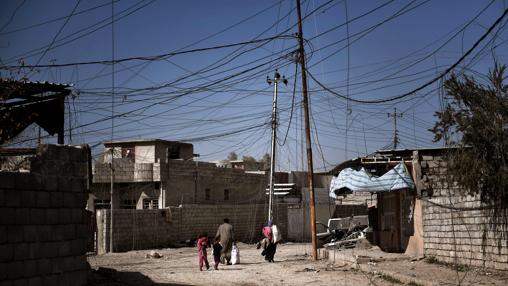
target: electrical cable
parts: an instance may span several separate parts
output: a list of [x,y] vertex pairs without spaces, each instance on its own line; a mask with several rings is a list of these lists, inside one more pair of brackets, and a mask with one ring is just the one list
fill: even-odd
[[[36,63],[35,66],[37,66],[51,48],[60,34],[63,30],[71,18],[74,14],[81,1],[82,0],[77,0],[75,5],[71,12],[67,17],[65,21],[58,31],[55,35],[50,43],[39,58]],[[26,77],[33,71],[34,67],[31,67],[28,73],[25,73],[25,77]]]
[[[504,18],[508,13],[508,8],[504,12],[490,27],[471,47],[470,49],[453,64],[433,79],[418,87],[410,91],[397,96],[392,97],[383,99],[373,100],[367,100],[349,99],[358,103],[374,104],[377,103],[389,102],[404,98],[413,94],[427,87],[443,77],[453,70],[456,67],[481,43]],[[324,89],[333,94],[337,95],[339,97],[344,98],[346,97],[328,88],[322,84],[309,72],[310,77],[320,86]]]
[[15,9],[11,15],[9,19],[0,29],[0,34],[4,34],[2,33],[5,28],[9,26],[9,25],[13,20],[20,8],[25,4],[26,0],[23,0]]

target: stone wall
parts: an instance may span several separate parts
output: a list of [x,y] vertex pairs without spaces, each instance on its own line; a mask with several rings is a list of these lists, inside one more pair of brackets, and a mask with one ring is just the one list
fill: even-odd
[[496,225],[491,223],[489,211],[476,196],[464,196],[459,194],[457,184],[449,183],[446,174],[446,166],[439,156],[424,156],[420,157],[424,182],[428,185],[427,192],[423,194],[422,201],[424,247],[425,256],[430,256],[444,262],[506,270],[508,269],[508,252],[506,226],[504,228],[504,234],[500,227],[495,231]]
[[[266,210],[265,205],[258,204],[246,205],[184,205],[180,207],[171,207],[167,209],[153,210],[114,210],[114,231],[113,235],[114,243],[114,251],[126,251],[138,249],[149,249],[173,246],[183,241],[195,239],[200,232],[207,232],[209,236],[214,236],[218,226],[222,223],[224,218],[229,218],[235,232],[235,238],[239,241],[249,243],[254,242],[261,237],[261,229],[266,219]],[[97,214],[98,234],[98,252],[101,254],[109,251],[109,232],[110,210],[98,210]],[[279,206],[275,211],[274,216],[283,233],[283,237],[287,237],[287,206]]]
[[88,229],[85,218],[85,208],[88,192],[89,148],[48,145],[40,145],[35,156],[31,160],[30,172],[0,172],[0,280],[2,285],[86,285],[88,266],[85,255],[87,248]]

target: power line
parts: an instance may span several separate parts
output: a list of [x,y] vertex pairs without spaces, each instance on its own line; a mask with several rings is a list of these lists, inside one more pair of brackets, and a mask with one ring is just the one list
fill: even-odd
[[[19,32],[38,27],[58,21],[67,18],[67,16],[62,16],[64,17],[60,17],[45,21],[30,25],[24,27],[18,28],[5,32],[0,32],[0,35],[6,35],[14,33]],[[74,14],[74,16],[75,16],[89,12],[112,4],[109,2],[104,4],[95,6],[90,8],[79,11]],[[117,2],[121,0],[116,0],[113,2]],[[22,1],[25,2],[26,0]]]
[[28,75],[40,62],[51,48],[60,34],[63,30],[71,18],[74,14],[81,1],[82,0],[77,0],[77,1],[74,7],[71,12],[67,17],[65,21],[58,31],[55,35],[50,43],[39,58],[36,63],[35,66],[31,67],[29,72],[25,75]]
[[137,60],[142,61],[154,61],[164,59],[172,56],[205,51],[214,50],[232,47],[269,41],[276,39],[290,39],[295,37],[292,35],[279,35],[275,36],[261,39],[228,44],[187,50],[176,52],[171,52],[153,56],[149,56],[129,57],[120,59],[112,60],[107,60],[87,61],[68,63],[59,64],[29,65],[8,65],[0,66],[0,68],[12,69],[21,68],[37,68],[60,67],[64,67],[82,65],[92,65],[103,64],[107,65]]
[[[492,31],[504,18],[508,13],[508,8],[504,12],[490,27],[472,46],[470,49],[453,64],[440,74],[433,79],[422,85],[410,91],[397,96],[392,97],[383,99],[373,100],[362,100],[354,99],[350,98],[349,100],[359,103],[371,104],[389,102],[404,98],[408,96],[412,95],[421,90],[429,86],[437,81],[449,73],[455,68],[483,41]],[[312,74],[308,72],[311,78],[320,86],[327,91],[339,97],[346,99],[346,97],[332,90],[325,86],[315,78]]]
[[[54,49],[67,44],[75,41],[93,33],[97,31],[110,25],[111,23],[111,17],[108,17],[99,21],[94,24],[73,32],[67,35],[56,41],[54,46],[50,49]],[[139,7],[135,7],[146,1],[147,0],[141,0],[135,4],[117,13],[114,17],[119,16],[115,20],[115,22],[120,20],[130,15],[155,2],[155,0],[153,0]],[[14,62],[21,58],[29,58],[40,54],[50,46],[48,45],[33,49],[18,55],[9,58],[4,61],[6,62]],[[79,36],[78,34],[82,32],[86,32]],[[93,27],[98,26],[97,29]],[[94,29],[87,31],[92,28]],[[120,15],[124,13],[124,15]],[[66,41],[66,39],[70,39]]]
[[15,9],[11,15],[9,19],[0,29],[0,34],[4,34],[2,33],[1,33],[13,20],[15,16],[21,7],[25,4],[26,0],[23,0]]

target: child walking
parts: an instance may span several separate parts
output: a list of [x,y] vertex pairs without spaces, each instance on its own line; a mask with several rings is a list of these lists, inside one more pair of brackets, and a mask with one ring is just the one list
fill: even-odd
[[207,233],[203,233],[198,236],[197,244],[198,252],[199,271],[200,270],[201,272],[203,267],[203,263],[204,261],[207,271],[209,268],[209,263],[207,257],[207,253],[206,249],[208,246],[208,237]]
[[217,270],[218,270],[218,266],[220,262],[221,253],[222,247],[219,240],[215,240],[213,246],[213,250],[214,264],[215,262],[214,269]]

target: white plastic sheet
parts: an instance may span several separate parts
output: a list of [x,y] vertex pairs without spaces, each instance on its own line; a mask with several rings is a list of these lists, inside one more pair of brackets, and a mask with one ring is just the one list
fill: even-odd
[[342,170],[337,176],[332,178],[330,185],[329,196],[336,199],[336,195],[335,191],[346,188],[354,192],[382,192],[403,189],[414,189],[414,183],[404,163],[401,162],[392,169],[380,177],[373,176],[370,174],[362,167],[359,171],[349,168]]

